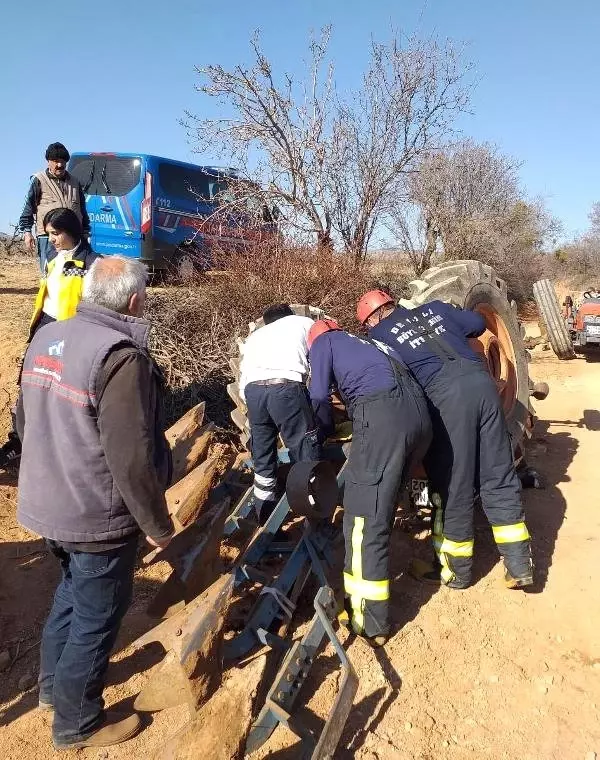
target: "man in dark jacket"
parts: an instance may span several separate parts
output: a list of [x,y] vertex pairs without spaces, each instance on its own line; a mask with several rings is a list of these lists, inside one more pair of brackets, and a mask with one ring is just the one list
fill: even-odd
[[434,568],[417,574],[423,580],[457,589],[467,588],[471,583],[474,536],[473,517],[475,492],[479,492],[483,509],[492,527],[494,538],[505,565],[505,581],[508,588],[522,588],[533,584],[530,538],[524,519],[519,480],[515,469],[511,444],[497,388],[482,359],[471,347],[469,340],[480,336],[486,331],[486,322],[481,314],[438,301],[433,301],[413,309],[396,306],[390,295],[382,291],[369,291],[358,302],[357,313],[358,320],[369,327],[369,336],[403,361],[422,388],[428,400],[433,429],[433,443],[424,461],[432,492],[432,502],[436,509],[432,535],[437,562]]
[[[43,223],[46,215],[55,208],[68,208],[76,213],[82,226],[84,238],[90,234],[90,223],[85,204],[85,192],[78,180],[67,171],[66,166],[70,158],[69,150],[61,143],[57,142],[49,145],[46,151],[47,168],[33,175],[19,222],[19,230],[24,233],[26,247],[33,251],[36,244],[40,265],[40,270],[44,273],[49,245],[48,236],[45,231]],[[33,236],[32,229],[35,222],[36,240]]]
[[316,321],[309,333],[308,339],[311,374],[310,395],[321,432],[325,435],[332,433],[331,387],[335,386],[343,399],[352,422],[352,444],[345,478],[343,523],[345,543],[344,586],[347,612],[352,629],[374,646],[382,646],[390,634],[389,614],[389,544],[400,487],[412,460],[424,456],[431,440],[431,425],[426,402],[421,390],[406,369],[368,342],[341,330],[333,319]]
[[162,376],[146,349],[150,324],[143,319],[146,268],[135,260],[113,257],[96,260],[85,278],[83,299],[74,318],[47,324],[36,332],[25,356],[16,425],[23,444],[19,481],[18,519],[24,527],[44,537],[61,564],[63,574],[43,633],[39,681],[41,709],[54,709],[53,738],[56,748],[114,745],[134,736],[142,727],[136,713],[120,720],[105,713],[102,695],[109,656],[131,598],[138,537],[141,532],[152,546],[166,547],[174,531],[164,495],[171,473],[170,452],[162,430]]

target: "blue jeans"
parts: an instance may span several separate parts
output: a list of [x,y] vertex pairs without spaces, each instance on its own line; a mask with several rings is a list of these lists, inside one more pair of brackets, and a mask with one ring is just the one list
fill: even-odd
[[48,235],[37,236],[37,251],[39,260],[40,270],[44,275],[46,267],[49,250],[51,246]]
[[64,747],[86,738],[100,727],[104,721],[104,702],[102,695],[110,653],[114,645],[122,620],[131,600],[138,539],[134,538],[124,546],[108,551],[89,553],[65,550],[58,542],[48,541],[50,549],[60,561],[62,569],[62,579],[56,591],[53,605],[43,631],[40,660],[39,699],[54,706],[53,737],[55,747]]

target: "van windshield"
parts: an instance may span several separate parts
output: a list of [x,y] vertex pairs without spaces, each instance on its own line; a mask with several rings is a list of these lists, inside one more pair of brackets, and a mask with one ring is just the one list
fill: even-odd
[[75,156],[69,164],[69,171],[78,179],[86,195],[107,196],[125,196],[139,184],[141,175],[141,159],[134,157],[126,157],[90,155],[88,156]]

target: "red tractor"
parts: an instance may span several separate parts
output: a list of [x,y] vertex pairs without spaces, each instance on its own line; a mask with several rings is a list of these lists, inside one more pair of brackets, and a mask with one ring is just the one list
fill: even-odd
[[600,348],[600,293],[595,287],[584,292],[580,301],[575,303],[572,296],[566,296],[561,309],[552,283],[547,279],[534,283],[533,290],[541,319],[545,326],[548,338],[554,352],[560,360],[575,359],[576,351],[584,352],[590,349]]
[[596,288],[583,292],[583,297],[579,305],[574,303],[572,296],[566,296],[563,305],[562,313],[575,350],[584,350],[588,348],[600,348],[600,293]]

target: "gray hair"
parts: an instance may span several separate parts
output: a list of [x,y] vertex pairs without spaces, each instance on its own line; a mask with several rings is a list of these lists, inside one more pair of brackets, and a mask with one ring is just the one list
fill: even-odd
[[136,259],[117,256],[109,256],[96,259],[84,277],[83,292],[83,301],[103,307],[122,314],[127,313],[129,303],[132,296],[137,293],[141,295],[145,290],[148,272],[147,267]]

